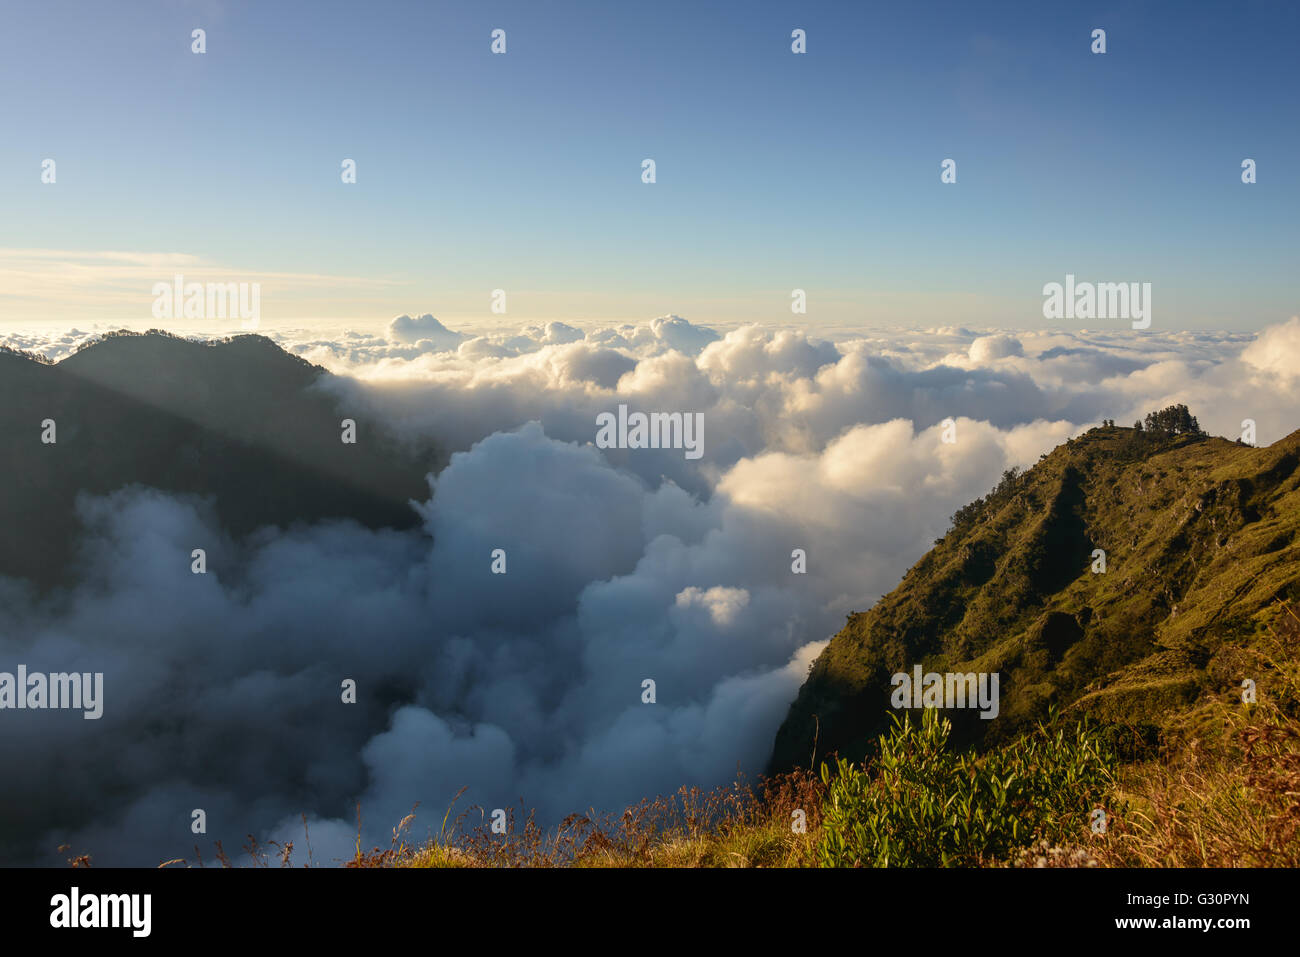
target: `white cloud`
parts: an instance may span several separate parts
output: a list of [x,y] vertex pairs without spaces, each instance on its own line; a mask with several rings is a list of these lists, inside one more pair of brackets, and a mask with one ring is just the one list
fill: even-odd
[[1291,386],[1300,375],[1300,316],[1293,316],[1288,322],[1266,328],[1259,337],[1242,351],[1242,361],[1257,373],[1265,383],[1281,380]]
[[450,351],[455,349],[468,337],[448,329],[431,314],[424,314],[414,318],[404,313],[390,321],[387,328],[388,338],[403,343],[414,343],[422,351]]
[[1005,335],[985,336],[975,339],[969,349],[969,357],[972,362],[982,364],[1004,358],[1023,355],[1023,346],[1017,338]]

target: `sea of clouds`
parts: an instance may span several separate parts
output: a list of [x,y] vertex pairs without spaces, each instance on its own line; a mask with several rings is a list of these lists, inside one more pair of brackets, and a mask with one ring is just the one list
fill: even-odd
[[[745,327],[719,332],[670,316],[634,326],[582,330],[560,323],[486,336],[456,333],[430,316],[398,316],[383,333],[274,333],[281,346],[335,373],[321,383],[362,426],[433,437],[454,455],[416,509],[419,531],[372,531],[343,520],[230,540],[205,503],[138,487],[81,503],[87,573],[73,593],[40,600],[20,581],[0,579],[0,669],[104,671],[104,715],[11,711],[0,717],[0,797],[8,823],[0,863],[60,863],[70,854],[91,853],[96,864],[152,865],[222,844],[231,853],[250,835],[302,843],[305,813],[317,863],[352,855],[360,803],[365,844],[389,844],[393,827],[419,803],[412,835],[436,833],[455,794],[467,786],[456,808],[536,808],[544,822],[590,808],[609,810],[686,785],[714,786],[763,771],[775,734],[813,659],[850,612],[870,607],[947,528],[952,512],[1066,439],[1110,417],[1126,425],[1153,409],[1184,401],[1208,431],[1236,439],[1248,417],[1265,445],[1300,427],[1300,318],[1253,333],[875,331],[820,337],[800,330]],[[623,403],[633,410],[704,413],[704,457],[692,462],[678,449],[596,449],[596,416]],[[60,359],[88,336],[75,331],[0,339]],[[207,547],[209,575],[190,574],[190,550]],[[357,681],[358,703],[340,703],[342,679]],[[192,809],[206,810],[207,834],[190,833]],[[806,549],[808,574],[793,575],[791,551]],[[508,573],[492,575],[490,554],[505,549]],[[955,419],[957,442],[940,442],[941,421]],[[656,681],[656,704],[642,703],[643,679]]]

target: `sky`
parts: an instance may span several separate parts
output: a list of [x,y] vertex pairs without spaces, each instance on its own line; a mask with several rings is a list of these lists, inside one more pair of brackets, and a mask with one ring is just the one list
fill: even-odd
[[[807,330],[892,325],[1045,328],[1042,285],[1065,278],[1152,283],[1153,325],[1162,330],[1257,330],[1295,314],[1299,61],[1294,54],[1300,8],[1288,3],[910,4],[790,3],[305,3],[141,2],[123,6],[53,0],[0,10],[0,327],[179,327],[152,317],[153,283],[186,280],[260,283],[262,326],[330,324],[377,330],[398,313],[432,313],[453,329],[557,321],[586,326],[674,314],[717,326],[794,323]],[[791,314],[792,289],[806,290],[807,315]],[[1257,161],[1257,183],[1241,183],[1242,159]],[[506,291],[506,316],[490,312],[494,289]],[[806,30],[807,53],[791,52],[793,29]],[[940,182],[942,160],[956,161],[957,182]],[[1106,53],[1091,53],[1093,29],[1106,30]],[[192,29],[206,30],[206,53],[192,53]],[[506,53],[492,54],[492,30],[506,30]],[[357,183],[341,182],[343,160],[356,160]],[[43,160],[56,160],[56,182],[42,183]],[[656,183],[641,182],[645,158],[656,161]]]

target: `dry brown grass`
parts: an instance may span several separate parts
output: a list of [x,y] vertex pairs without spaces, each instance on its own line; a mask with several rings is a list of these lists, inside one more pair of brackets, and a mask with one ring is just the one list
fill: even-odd
[[1104,866],[1147,867],[1300,867],[1300,722],[1276,712],[1244,724],[1237,733],[1239,749],[1215,750],[1196,740],[1170,760],[1131,770],[1122,780],[1122,793],[1130,808],[1121,820],[1112,819],[1112,827],[1097,856]]
[[1290,602],[1280,602],[1277,625],[1268,629],[1268,637],[1253,654],[1269,682],[1260,684],[1258,703],[1248,706],[1236,703],[1221,708],[1217,720],[1228,728],[1228,734],[1209,740],[1195,737],[1160,760],[1129,768],[1121,776],[1121,796],[1129,811],[1116,821],[1097,855],[1104,866],[1153,867],[1300,867],[1300,683],[1300,617]]
[[[805,866],[811,863],[821,819],[823,784],[806,770],[762,779],[757,791],[740,778],[735,784],[710,790],[683,787],[670,796],[644,800],[618,814],[573,814],[551,831],[539,826],[533,813],[507,811],[507,834],[493,834],[482,808],[472,808],[457,820],[451,831],[408,853],[374,860],[379,866],[434,867],[757,867]],[[804,832],[794,832],[795,810],[803,811]],[[482,822],[465,830],[464,821],[478,812]]]

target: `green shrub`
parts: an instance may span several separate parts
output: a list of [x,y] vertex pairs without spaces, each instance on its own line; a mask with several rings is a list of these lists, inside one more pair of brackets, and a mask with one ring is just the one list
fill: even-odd
[[1111,785],[1115,758],[1098,733],[1082,724],[1066,730],[1054,717],[1020,739],[982,757],[947,750],[951,721],[928,708],[918,726],[908,717],[891,716],[894,728],[880,739],[880,753],[869,772],[839,758],[833,771],[824,763],[820,773],[828,788],[818,858],[822,866],[973,866],[1007,859],[1012,851],[1040,839],[1077,841],[1089,835],[1090,813]]

